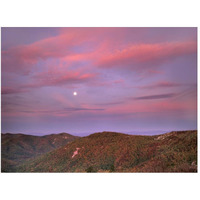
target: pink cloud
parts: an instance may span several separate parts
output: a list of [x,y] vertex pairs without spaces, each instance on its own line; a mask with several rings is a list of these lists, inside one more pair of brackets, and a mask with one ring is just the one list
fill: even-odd
[[[147,72],[146,75],[162,73],[158,67],[159,65],[181,56],[187,55],[196,52],[196,43],[191,41],[181,42],[160,43],[148,44],[123,44],[124,32],[117,29],[117,36],[115,36],[116,28],[107,29],[101,28],[92,29],[90,28],[73,28],[71,29],[62,29],[59,35],[54,37],[50,37],[28,45],[18,46],[2,52],[2,70],[20,73],[27,74],[33,71],[32,79],[34,82],[21,86],[24,90],[12,89],[13,90],[7,89],[3,91],[3,94],[22,92],[26,92],[28,89],[46,86],[71,85],[72,88],[74,84],[85,83],[98,86],[110,86],[124,83],[123,79],[119,80],[107,81],[103,80],[99,81],[95,70],[98,66],[98,70],[111,68],[114,69],[121,69],[132,70],[138,72]],[[40,61],[46,61],[49,57],[54,61],[50,61],[51,65],[47,63],[43,63],[43,72],[39,72],[35,65]],[[77,68],[73,71],[69,71],[68,68],[73,69],[73,64],[79,62],[83,62],[85,61],[89,62],[88,66],[84,66]],[[176,86],[166,82],[163,82],[156,85],[147,86],[148,88],[153,87],[174,87]],[[74,51],[74,47],[84,48],[78,53]],[[145,73],[141,74],[141,76],[145,77]],[[90,49],[91,45],[93,48]]]
[[[2,52],[2,69],[6,71],[24,74],[28,74],[32,71],[36,64],[40,61],[45,61],[50,58],[51,59],[58,59],[62,62],[66,62],[71,63],[79,61],[87,60],[93,63],[106,55],[111,49],[121,46],[122,40],[123,36],[126,31],[120,29],[114,28],[69,28],[65,29],[60,29],[60,34],[56,36],[43,39],[33,43],[27,45],[23,45],[11,48],[7,50]],[[83,48],[81,52],[77,52],[73,49],[77,47]],[[115,38],[122,38],[116,40]]]
[[47,71],[39,73],[38,74],[34,76],[35,80],[37,81],[39,85],[49,86],[54,85],[54,86],[61,85],[73,84],[80,83],[88,82],[94,78],[95,78],[97,74],[93,73],[82,73],[82,71],[80,69],[75,71],[70,71],[65,69],[57,70],[52,68],[46,72]]
[[73,48],[77,46],[79,46],[85,42],[89,42],[91,41],[90,37],[93,33],[94,32],[84,31],[75,31],[75,29],[71,29],[66,32],[54,37],[50,37],[33,43],[28,45],[23,45],[11,48],[8,50],[2,52],[2,67],[4,70],[19,73],[28,73],[32,70],[32,66],[38,62],[39,61],[43,61],[49,58],[60,58],[73,54]]
[[92,62],[93,66],[98,66],[98,67],[107,69],[110,68],[117,69],[119,68],[129,70],[133,70],[137,72],[141,72],[145,71],[149,74],[162,74],[162,71],[158,70],[158,66],[166,62],[169,62],[181,56],[189,55],[197,52],[196,42],[192,41],[175,42],[165,43],[143,44],[134,44],[122,46],[119,44],[118,46],[114,44],[112,40],[104,40],[100,46],[94,51],[85,53],[73,54],[68,55],[61,59],[65,60],[63,61],[74,62],[87,60]]
[[196,42],[191,41],[187,42],[176,42],[166,43],[148,44],[144,44],[130,45],[122,49],[117,49],[112,52],[111,52],[103,57],[102,56],[100,60],[98,60],[97,65],[104,68],[113,68],[122,67],[120,68],[128,67],[128,68],[133,70],[140,71],[144,68],[148,69],[149,65],[150,66],[152,71],[152,66],[154,67],[159,64],[169,61],[178,57],[194,53],[196,53],[197,49]]

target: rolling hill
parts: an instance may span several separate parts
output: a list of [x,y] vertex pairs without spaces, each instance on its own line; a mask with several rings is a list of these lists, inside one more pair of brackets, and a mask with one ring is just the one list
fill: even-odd
[[95,133],[86,137],[82,137],[77,139],[72,142],[50,152],[38,157],[34,160],[30,160],[20,165],[16,170],[20,172],[197,172],[197,131],[180,131],[176,132],[172,132],[160,135],[152,136],[147,136],[129,135],[120,133],[110,132]]
[[5,134],[1,134],[1,171],[15,171],[15,167],[19,164],[24,162],[25,160],[36,157],[53,150],[67,144],[68,143],[78,138],[77,136],[73,136],[69,134],[65,133],[47,135],[45,136],[36,136],[20,134],[12,134],[9,133]]

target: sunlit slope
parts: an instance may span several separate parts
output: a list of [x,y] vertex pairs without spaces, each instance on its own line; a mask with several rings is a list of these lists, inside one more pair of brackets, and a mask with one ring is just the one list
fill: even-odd
[[110,132],[96,133],[86,137],[80,138],[62,147],[26,163],[18,168],[18,171],[27,172],[197,172],[197,131],[181,131],[179,132],[173,132],[157,136],[136,136]]

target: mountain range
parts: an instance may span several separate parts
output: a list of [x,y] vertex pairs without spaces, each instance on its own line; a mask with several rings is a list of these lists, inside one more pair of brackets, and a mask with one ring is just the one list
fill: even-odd
[[4,172],[197,172],[197,131],[175,131],[163,134],[151,136],[131,135],[114,132],[103,132],[95,133],[85,137],[78,137],[65,133],[42,136],[35,136],[19,134],[2,134],[2,153],[1,151],[2,159],[1,171]]

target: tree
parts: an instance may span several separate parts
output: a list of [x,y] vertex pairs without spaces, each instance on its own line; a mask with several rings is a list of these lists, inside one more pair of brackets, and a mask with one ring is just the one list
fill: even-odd
[[92,166],[91,166],[87,168],[86,171],[87,173],[96,172]]
[[110,168],[110,172],[114,172],[115,170],[115,168],[113,164],[112,164]]

